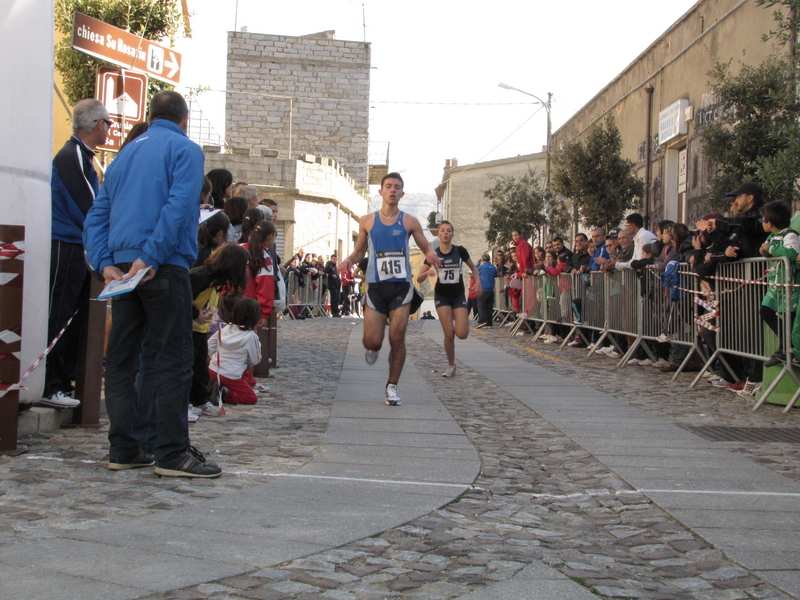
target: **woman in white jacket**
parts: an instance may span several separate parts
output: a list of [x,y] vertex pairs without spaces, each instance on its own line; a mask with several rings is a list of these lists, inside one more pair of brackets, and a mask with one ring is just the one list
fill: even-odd
[[253,388],[256,383],[252,376],[252,365],[257,364],[261,361],[261,345],[255,328],[261,317],[260,305],[256,299],[242,297],[234,305],[229,324],[219,330],[209,338],[208,343],[210,358],[209,374],[212,382],[218,382],[223,393],[223,401],[232,404],[255,404],[258,398]]

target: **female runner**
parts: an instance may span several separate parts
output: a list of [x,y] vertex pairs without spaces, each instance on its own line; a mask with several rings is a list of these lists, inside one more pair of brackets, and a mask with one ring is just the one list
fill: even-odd
[[436,251],[442,262],[438,269],[431,267],[426,260],[416,280],[420,283],[427,277],[438,276],[434,291],[434,302],[444,334],[444,346],[448,362],[448,366],[442,375],[446,377],[452,377],[456,374],[455,355],[455,335],[460,339],[466,339],[469,332],[468,308],[466,298],[462,270],[465,263],[470,269],[475,281],[475,290],[478,296],[482,293],[479,274],[466,249],[452,244],[454,228],[450,222],[444,221],[439,225],[438,234],[440,244]]

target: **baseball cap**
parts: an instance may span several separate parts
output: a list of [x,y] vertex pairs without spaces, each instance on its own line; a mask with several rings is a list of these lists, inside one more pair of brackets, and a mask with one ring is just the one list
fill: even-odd
[[617,227],[613,228],[611,228],[608,233],[607,238],[616,239],[617,239],[619,234],[622,230],[621,228]]
[[753,195],[757,201],[762,200],[764,193],[763,187],[757,183],[752,181],[750,181],[742,184],[734,190],[728,193],[724,196],[724,200],[731,201],[741,194]]

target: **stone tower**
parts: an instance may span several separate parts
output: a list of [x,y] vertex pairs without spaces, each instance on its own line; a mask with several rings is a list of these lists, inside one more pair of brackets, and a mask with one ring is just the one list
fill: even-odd
[[307,153],[334,158],[361,186],[368,187],[368,148],[370,61],[371,48],[369,43],[335,40],[333,30],[307,36],[297,37],[229,31],[228,47],[226,117],[226,132],[228,145],[279,150],[281,157],[294,158]]

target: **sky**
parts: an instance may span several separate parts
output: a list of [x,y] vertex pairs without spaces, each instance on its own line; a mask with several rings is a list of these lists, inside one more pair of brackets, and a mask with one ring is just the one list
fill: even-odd
[[442,0],[307,0],[300,2],[253,0],[188,0],[193,38],[178,40],[175,46],[182,54],[181,90],[202,85],[212,88],[199,96],[198,102],[216,130],[224,134],[224,101],[227,31],[246,27],[249,32],[296,36],[334,29],[337,39],[370,42],[372,46],[370,101],[370,140],[372,148],[382,148],[389,142],[390,169],[403,174],[406,192],[431,193],[441,180],[446,159],[457,158],[459,166],[542,151],[546,141],[546,112],[536,98],[498,86],[502,82],[546,101],[548,92],[553,94],[551,116],[553,132],[561,126],[697,2],[693,0],[674,0],[665,4],[638,0],[524,0],[484,2],[472,5]]

